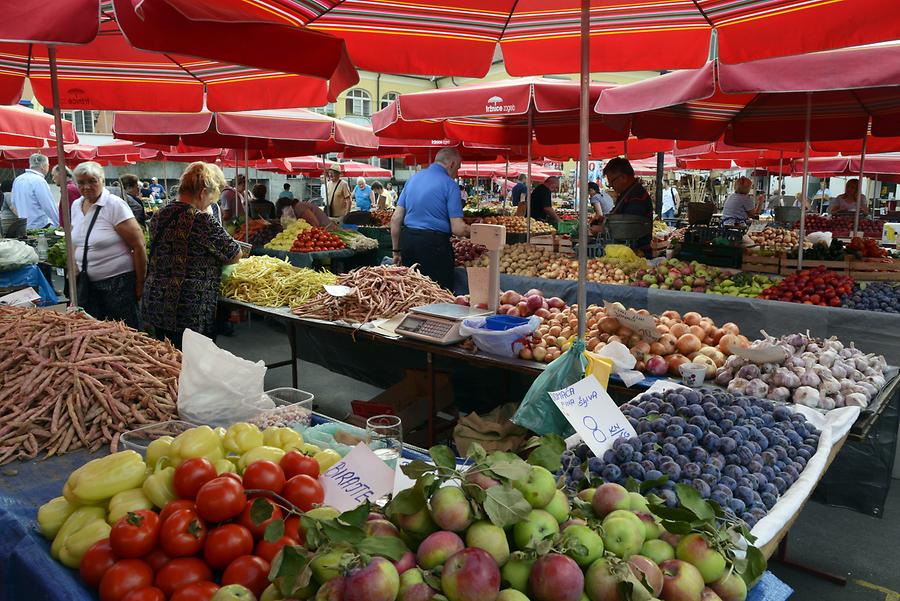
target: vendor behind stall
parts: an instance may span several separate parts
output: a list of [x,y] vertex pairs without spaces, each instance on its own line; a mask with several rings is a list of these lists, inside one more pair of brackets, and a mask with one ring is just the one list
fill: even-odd
[[847,181],[844,193],[833,199],[830,209],[832,214],[842,212],[856,212],[858,204],[860,213],[866,215],[868,210],[866,197],[859,193],[859,180],[854,178]]
[[726,200],[723,207],[722,224],[727,226],[746,225],[750,220],[759,217],[764,200],[763,198],[756,198],[751,194],[752,182],[749,177],[743,176],[735,180],[734,191]]
[[[612,210],[607,216],[614,215],[626,215],[645,218],[648,223],[652,223],[653,215],[653,204],[651,198],[639,179],[635,177],[634,169],[626,158],[616,157],[607,162],[603,169],[603,174],[607,182],[607,186],[613,190],[617,196],[615,204]],[[638,249],[649,250],[650,238],[649,235],[632,242],[631,247]]]
[[426,169],[414,175],[404,187],[391,220],[391,230],[394,263],[410,266],[417,263],[419,271],[447,289],[453,289],[454,256],[450,239],[451,233],[458,236],[468,236],[469,228],[463,220],[463,213],[459,187],[455,180],[462,161],[459,152],[452,148],[443,148],[437,153],[435,162]]
[[534,187],[531,194],[531,217],[554,225],[560,221],[552,205],[552,193],[558,192],[560,180],[558,176],[552,176],[547,178],[544,182]]

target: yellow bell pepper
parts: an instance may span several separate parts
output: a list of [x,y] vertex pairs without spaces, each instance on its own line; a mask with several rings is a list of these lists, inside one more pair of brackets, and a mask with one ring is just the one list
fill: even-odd
[[162,509],[170,502],[178,498],[174,490],[173,483],[175,468],[171,467],[166,467],[156,472],[145,480],[142,487],[143,493],[150,502],[156,507]]
[[319,463],[320,473],[323,473],[329,469],[339,461],[341,460],[341,456],[335,451],[331,449],[325,449],[317,453],[312,457]]
[[172,443],[175,439],[171,436],[163,436],[153,441],[147,446],[145,462],[151,469],[155,469],[159,460],[169,456]]
[[250,450],[263,445],[263,434],[256,425],[251,424],[244,422],[240,422],[230,426],[227,430],[223,442],[225,450],[234,453],[243,454]]
[[51,554],[54,559],[59,559],[60,551],[66,542],[68,538],[89,524],[98,520],[105,523],[106,512],[102,507],[91,506],[77,508],[67,519],[59,530],[51,546]]
[[110,500],[108,510],[107,522],[111,525],[113,525],[129,512],[144,509],[153,509],[154,505],[147,497],[141,488],[136,488],[118,493]]
[[297,446],[297,450],[307,455],[313,456],[317,453],[321,452],[323,450],[318,446],[311,443],[304,443],[298,447]]
[[286,450],[290,448],[296,448],[291,445],[299,445],[303,443],[302,437],[299,433],[292,429],[287,427],[270,427],[263,431],[263,444],[266,446],[277,447]]
[[216,470],[217,475],[221,475],[225,473],[237,473],[237,468],[234,462],[228,459],[221,459],[214,462],[214,466]]
[[224,457],[224,451],[219,437],[210,426],[199,426],[179,434],[172,443],[169,454],[171,464],[176,467],[188,458],[203,457],[213,462]]
[[259,446],[248,451],[242,455],[238,463],[238,469],[241,473],[251,464],[257,461],[264,460],[271,461],[278,464],[285,454],[284,450],[276,447],[264,446]]
[[140,487],[146,476],[146,464],[137,452],[129,450],[116,453],[90,461],[70,474],[63,490],[64,497],[71,503],[81,505],[100,504],[122,491]]
[[77,569],[83,557],[89,548],[96,542],[109,536],[112,527],[104,520],[99,519],[91,522],[80,529],[76,532],[67,537],[59,551],[59,560],[65,565],[70,568]]
[[38,510],[37,517],[37,521],[41,532],[44,537],[50,540],[54,539],[62,526],[68,518],[78,507],[70,503],[63,496],[59,496],[42,505]]

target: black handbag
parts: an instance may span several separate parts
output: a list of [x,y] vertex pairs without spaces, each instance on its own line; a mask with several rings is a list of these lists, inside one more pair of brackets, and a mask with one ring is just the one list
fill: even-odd
[[87,258],[89,237],[102,207],[96,205],[95,210],[85,236],[84,247],[80,273],[79,273],[76,284],[77,299],[82,307],[90,295],[91,286],[87,271]]

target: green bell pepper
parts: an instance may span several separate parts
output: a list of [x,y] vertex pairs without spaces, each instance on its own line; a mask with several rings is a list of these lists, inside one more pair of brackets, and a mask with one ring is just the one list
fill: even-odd
[[257,446],[242,455],[238,463],[238,468],[239,472],[243,473],[247,466],[257,461],[264,460],[272,461],[274,463],[279,464],[281,459],[285,454],[284,450],[276,447],[264,446]]
[[93,460],[71,473],[64,486],[63,494],[69,502],[78,505],[100,504],[122,491],[140,487],[146,476],[146,464],[137,452],[129,450],[116,453]]
[[237,468],[236,463],[228,459],[221,459],[214,462],[214,466],[216,470],[217,475],[221,475],[225,473],[237,473]]
[[146,452],[146,457],[145,462],[151,469],[155,469],[159,460],[164,457],[168,457],[170,452],[172,443],[175,439],[171,436],[163,436],[149,443]]
[[173,441],[170,448],[169,457],[171,463],[175,468],[188,458],[203,457],[213,462],[224,457],[224,453],[221,441],[215,431],[208,426],[199,426],[179,434]]
[[62,496],[59,496],[42,505],[38,510],[37,517],[39,528],[43,536],[49,540],[53,540],[56,536],[62,526],[68,518],[78,507],[72,504]]
[[177,495],[174,490],[173,483],[175,472],[175,467],[167,467],[157,471],[146,479],[143,484],[142,489],[143,493],[150,502],[156,507],[160,509],[164,508],[169,502],[178,499]]
[[264,442],[263,434],[257,426],[244,422],[239,422],[229,427],[226,432],[223,442],[225,450],[231,452],[239,454],[243,454],[257,447],[263,446]]
[[295,448],[303,443],[302,437],[299,433],[292,429],[287,427],[268,427],[263,432],[263,444],[267,446],[280,448],[286,450]]

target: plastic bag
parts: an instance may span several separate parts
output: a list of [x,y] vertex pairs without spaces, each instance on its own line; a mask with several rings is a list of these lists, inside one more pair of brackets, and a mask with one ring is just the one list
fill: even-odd
[[212,340],[187,328],[183,337],[182,369],[179,377],[178,400],[178,413],[184,419],[192,423],[214,426],[227,426],[235,422],[246,421],[263,410],[274,408],[275,404],[268,398],[268,406],[260,406],[260,402],[244,403],[248,399],[262,399],[266,369],[263,360],[254,363],[238,357],[216,346]]
[[477,348],[486,353],[508,357],[516,357],[524,345],[524,338],[534,332],[541,323],[541,319],[533,315],[525,324],[501,331],[485,329],[486,317],[469,318],[463,321],[460,326],[460,334],[464,336],[471,336]]
[[814,245],[817,243],[822,243],[827,246],[830,246],[833,238],[833,232],[813,232],[806,235],[806,241]]
[[518,406],[514,403],[509,403],[496,408],[483,416],[473,412],[460,417],[453,431],[453,438],[460,456],[466,456],[468,450],[472,443],[479,443],[487,452],[498,451],[517,452],[529,436],[528,431],[512,423],[509,418],[516,410]]
[[585,345],[583,340],[576,339],[568,350],[550,364],[542,374],[538,376],[525,396],[511,421],[540,435],[555,433],[565,437],[569,436],[575,432],[568,421],[552,400],[548,393],[565,388],[583,379],[587,360],[584,356]]
[[38,255],[34,248],[25,243],[18,240],[10,239],[0,239],[0,271],[12,271],[28,265],[35,265],[38,261]]

